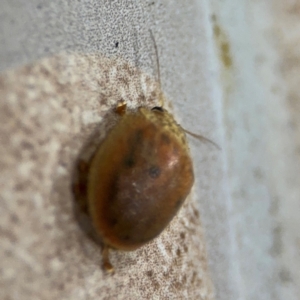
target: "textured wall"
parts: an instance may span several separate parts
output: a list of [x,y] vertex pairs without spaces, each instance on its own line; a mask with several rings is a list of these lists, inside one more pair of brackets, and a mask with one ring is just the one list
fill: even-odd
[[[173,1],[27,1],[1,1],[0,17],[0,70],[0,107],[2,125],[0,129],[1,177],[1,227],[0,299],[130,299],[213,299],[211,275],[219,299],[236,299],[231,263],[231,245],[227,219],[227,199],[223,181],[222,152],[196,140],[190,139],[192,154],[195,165],[196,181],[191,195],[179,215],[161,237],[139,250],[129,253],[113,251],[112,261],[116,267],[116,274],[112,277],[105,276],[100,267],[101,259],[99,247],[90,241],[80,228],[74,215],[73,198],[70,188],[74,165],[83,146],[96,131],[100,140],[105,133],[105,115],[117,102],[121,95],[133,108],[140,104],[152,106],[158,101],[149,95],[156,87],[157,69],[153,42],[150,37],[149,28],[153,31],[158,48],[163,89],[179,121],[185,128],[208,137],[220,144],[218,112],[219,95],[211,62],[212,52],[211,30],[207,8],[202,1],[183,2]],[[209,271],[206,255],[206,247],[198,210],[204,225],[209,257]],[[139,92],[149,96],[140,103]],[[128,66],[128,61],[137,67]]]
[[[119,1],[100,0],[76,1],[0,0],[0,121],[0,214],[0,299],[213,299],[213,289],[217,299],[298,299],[300,282],[299,225],[300,182],[299,143],[299,1],[198,0],[190,1]],[[189,137],[196,177],[194,188],[182,210],[163,234],[149,245],[130,253],[112,251],[111,257],[116,269],[115,275],[107,276],[102,272],[100,248],[87,237],[77,219],[71,187],[75,164],[84,146],[93,137],[100,142],[111,124],[107,117],[120,98],[124,98],[130,107],[157,105],[157,69],[154,45],[149,30],[153,32],[158,48],[161,73],[162,88],[168,100],[167,106],[185,128],[210,138],[221,146],[221,151]]]
[[216,43],[220,70],[220,83],[223,94],[222,114],[226,141],[224,147],[226,157],[228,188],[231,201],[230,221],[233,237],[233,252],[235,256],[236,284],[240,299],[299,299],[300,275],[300,242],[299,233],[300,221],[299,214],[300,206],[299,114],[299,1],[243,1],[237,0],[219,1],[212,1],[214,37]]

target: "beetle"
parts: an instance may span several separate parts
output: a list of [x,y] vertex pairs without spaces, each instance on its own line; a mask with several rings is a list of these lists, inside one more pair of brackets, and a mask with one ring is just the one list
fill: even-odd
[[[100,237],[104,245],[103,250],[103,265],[105,270],[110,272],[114,269],[109,260],[108,250],[111,248],[126,251],[131,251],[137,249],[157,237],[167,226],[175,216],[190,192],[194,182],[194,176],[193,165],[186,137],[186,132],[204,141],[211,141],[203,137],[192,133],[182,128],[175,120],[172,114],[163,108],[164,99],[162,92],[158,92],[158,99],[162,105],[149,108],[141,106],[136,109],[127,109],[126,101],[120,101],[115,109],[115,113],[120,116],[112,129],[107,134],[105,138],[99,145],[85,169],[83,188],[86,208],[96,235]],[[160,74],[156,44],[151,31],[151,36],[154,42],[158,69],[158,81],[160,86]],[[80,192],[79,184],[75,183],[74,188],[75,194]]]

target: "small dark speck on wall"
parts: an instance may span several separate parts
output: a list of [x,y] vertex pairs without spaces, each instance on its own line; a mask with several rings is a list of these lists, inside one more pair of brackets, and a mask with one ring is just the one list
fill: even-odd
[[118,48],[119,44],[119,42],[115,42],[115,47]]

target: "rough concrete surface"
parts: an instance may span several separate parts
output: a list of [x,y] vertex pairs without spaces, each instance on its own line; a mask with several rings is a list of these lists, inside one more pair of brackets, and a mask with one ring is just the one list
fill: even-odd
[[[116,268],[116,275],[108,276],[102,273],[100,247],[90,241],[81,229],[74,215],[74,206],[71,184],[75,163],[82,148],[95,132],[99,131],[99,140],[106,135],[105,116],[122,97],[131,108],[140,105],[152,106],[157,104],[157,69],[154,45],[148,29],[154,34],[158,49],[163,89],[178,120],[185,128],[204,135],[219,143],[217,108],[218,95],[213,90],[215,76],[210,65],[211,45],[207,8],[204,2],[179,3],[175,1],[36,1],[1,1],[0,17],[0,70],[0,117],[2,125],[0,129],[1,175],[0,179],[1,211],[0,230],[1,236],[0,299],[214,299],[211,275],[219,299],[234,299],[234,283],[231,266],[230,243],[227,222],[227,199],[222,180],[222,152],[198,141],[190,140],[196,175],[195,187],[179,215],[159,238],[137,251],[125,253],[112,251],[112,261]],[[207,240],[209,257],[208,262],[204,234]],[[198,211],[203,221],[205,234],[202,228]]]

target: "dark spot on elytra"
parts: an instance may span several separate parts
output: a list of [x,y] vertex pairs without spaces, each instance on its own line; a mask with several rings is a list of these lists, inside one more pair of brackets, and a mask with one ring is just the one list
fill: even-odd
[[125,167],[131,168],[132,167],[135,165],[135,161],[132,155],[128,155],[124,160],[123,162]]
[[141,143],[143,136],[143,131],[141,130],[137,130],[130,139],[129,144],[130,145],[129,150],[126,155],[124,160],[123,163],[125,167],[131,168],[135,165],[136,161],[135,162],[136,152],[137,146]]
[[148,173],[151,178],[155,179],[159,177],[161,173],[161,169],[157,166],[152,166],[148,169]]

